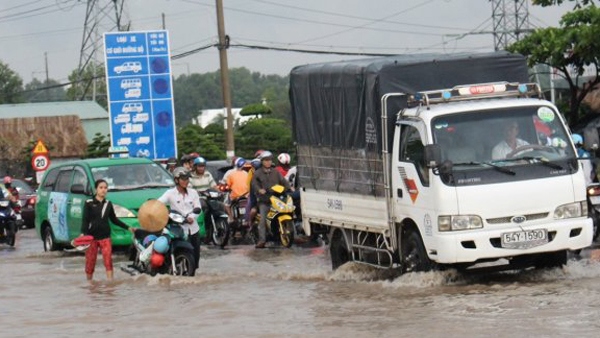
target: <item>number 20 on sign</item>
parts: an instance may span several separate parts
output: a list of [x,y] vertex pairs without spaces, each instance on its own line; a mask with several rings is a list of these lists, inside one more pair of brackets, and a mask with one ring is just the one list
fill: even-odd
[[39,171],[43,171],[47,169],[50,164],[50,160],[46,154],[37,154],[32,157],[32,166],[34,170]]

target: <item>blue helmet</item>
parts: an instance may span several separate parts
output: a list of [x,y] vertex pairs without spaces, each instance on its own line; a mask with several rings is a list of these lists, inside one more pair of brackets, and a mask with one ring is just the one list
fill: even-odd
[[241,158],[237,158],[235,162],[235,165],[237,168],[241,168],[246,164],[246,160],[245,159],[240,157]]
[[194,159],[193,165],[196,166],[201,165],[205,166],[206,164],[206,160],[202,157],[198,157]]
[[583,143],[583,137],[579,134],[572,134],[571,138],[572,138],[573,143],[576,145],[582,145]]
[[255,170],[261,167],[261,160],[257,158],[256,158],[252,160],[251,163]]

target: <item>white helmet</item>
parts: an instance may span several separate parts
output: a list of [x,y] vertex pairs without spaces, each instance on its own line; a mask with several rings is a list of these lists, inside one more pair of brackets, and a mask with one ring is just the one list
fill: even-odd
[[280,153],[277,158],[279,163],[285,165],[286,165],[290,163],[290,155],[287,153]]

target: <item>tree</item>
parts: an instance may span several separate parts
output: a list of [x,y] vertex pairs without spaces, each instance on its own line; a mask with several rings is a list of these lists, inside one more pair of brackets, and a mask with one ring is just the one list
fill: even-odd
[[21,92],[23,83],[21,77],[12,70],[7,65],[0,61],[0,104],[13,103],[18,103],[22,102]]
[[253,116],[258,117],[264,115],[272,114],[272,108],[267,105],[260,103],[256,104],[251,104],[246,106],[240,111],[240,115],[243,116]]
[[[553,27],[538,29],[523,39],[508,47],[508,51],[520,53],[528,57],[528,63],[531,67],[536,64],[545,64],[556,69],[559,73],[568,83],[570,96],[569,103],[569,110],[564,114],[571,125],[576,125],[579,120],[581,104],[586,95],[600,82],[599,74],[600,50],[600,9],[591,4],[591,6],[578,8],[562,16],[560,23],[560,28]],[[595,68],[595,74],[588,82],[580,86],[580,82],[585,70]],[[548,5],[554,3],[562,3],[562,0],[539,0],[535,2],[541,5]]]
[[109,135],[103,135],[99,132],[95,134],[95,135],[91,142],[88,146],[86,150],[86,157],[91,158],[108,157],[108,150],[110,146],[111,141]]
[[24,100],[27,102],[41,102],[64,101],[67,99],[66,92],[63,86],[57,81],[52,79],[42,82],[35,77],[31,82],[25,85],[25,89],[23,93]]
[[295,153],[291,129],[289,125],[286,121],[280,119],[266,118],[252,119],[242,126],[236,134],[236,151],[237,155],[247,158],[252,158],[256,150],[261,149],[270,150],[275,154],[285,152],[292,154]]
[[[100,64],[92,64],[90,63],[84,70],[80,81],[79,82],[78,69],[74,70],[69,76],[68,78],[72,85],[67,91],[67,99],[74,101],[92,100],[94,93],[93,94],[95,84],[95,101],[108,111],[107,90],[104,65]],[[84,93],[82,97],[81,93]]]

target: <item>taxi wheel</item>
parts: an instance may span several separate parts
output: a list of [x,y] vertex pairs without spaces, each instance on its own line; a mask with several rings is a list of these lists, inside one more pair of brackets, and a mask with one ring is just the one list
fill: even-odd
[[43,237],[44,251],[48,252],[49,251],[54,251],[58,250],[58,246],[56,245],[51,227],[47,226],[44,228]]

